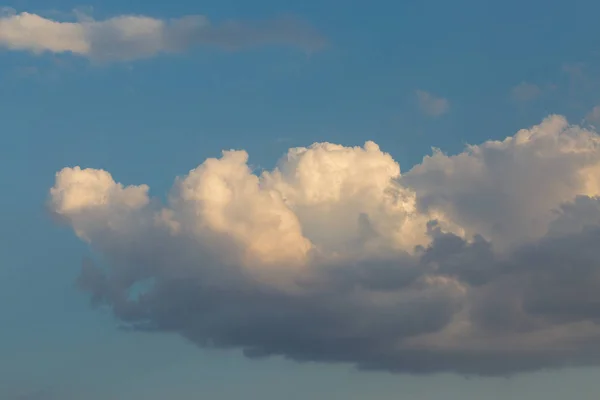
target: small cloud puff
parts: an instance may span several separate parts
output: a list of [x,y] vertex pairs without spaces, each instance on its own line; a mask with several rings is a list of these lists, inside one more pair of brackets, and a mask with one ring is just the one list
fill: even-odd
[[526,82],[522,82],[511,89],[511,96],[513,100],[520,103],[524,103],[532,101],[538,98],[543,93],[542,89],[538,86],[534,84]]
[[449,112],[450,104],[448,100],[444,98],[436,96],[428,92],[421,90],[417,90],[416,95],[419,107],[422,112],[427,115],[433,117],[438,117]]
[[[398,163],[371,141],[358,148],[326,143],[290,149],[273,170],[255,175],[248,166],[248,154],[243,151],[224,151],[221,157],[209,159],[176,181],[165,204],[149,197],[147,185],[126,186],[116,182],[106,170],[66,168],[59,172],[50,194],[50,208],[106,261],[106,265],[85,264],[79,281],[97,303],[108,305],[124,324],[134,330],[176,332],[202,347],[241,348],[248,357],[280,355],[296,360],[351,363],[362,368],[414,373],[449,372],[494,375],[569,365],[600,365],[600,268],[600,136],[594,131],[568,124],[562,116],[551,116],[538,125],[500,141],[488,141],[452,156],[437,151],[403,174]],[[129,294],[136,284],[152,281],[137,297]]]

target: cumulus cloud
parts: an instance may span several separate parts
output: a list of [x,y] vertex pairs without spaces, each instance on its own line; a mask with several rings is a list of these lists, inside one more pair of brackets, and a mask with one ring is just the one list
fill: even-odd
[[100,61],[125,61],[151,57],[163,53],[179,52],[197,46],[212,46],[231,50],[255,46],[275,44],[295,46],[309,51],[321,48],[325,43],[324,38],[310,26],[294,18],[283,18],[272,20],[250,22],[228,21],[221,24],[213,24],[205,16],[195,15],[174,19],[164,20],[142,15],[122,15],[99,21],[80,14],[75,22],[52,20],[39,15],[25,12],[19,13],[0,13],[0,46],[10,50],[28,51],[37,54],[46,52],[55,53],[70,53]]
[[69,167],[58,172],[50,195],[49,206],[102,260],[99,265],[87,260],[78,281],[97,304],[108,305],[127,330],[174,332],[201,346],[242,349],[249,358],[281,355],[298,361],[345,362],[362,368],[414,373],[448,372],[494,375],[573,365],[600,365],[600,184],[600,134],[571,124],[560,116],[550,116],[538,125],[501,140],[470,146],[455,156],[436,151],[404,174],[395,160],[371,141],[358,148],[326,143],[290,149],[273,170],[256,175],[248,166],[248,154],[243,151],[224,151],[221,157],[208,159],[184,176],[177,178],[166,203],[150,197],[148,185],[120,185],[107,171]]
[[444,98],[436,96],[426,91],[420,90],[415,91],[420,110],[425,114],[432,117],[438,117],[448,112],[450,105],[448,100]]

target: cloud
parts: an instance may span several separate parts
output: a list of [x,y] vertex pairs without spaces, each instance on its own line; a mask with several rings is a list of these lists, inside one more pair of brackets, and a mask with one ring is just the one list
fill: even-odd
[[425,114],[432,117],[438,117],[448,112],[449,110],[449,102],[446,98],[438,97],[430,93],[422,90],[417,90],[416,93],[417,100],[421,111]]
[[514,101],[522,103],[529,102],[534,100],[538,98],[542,93],[542,89],[538,86],[534,84],[525,82],[520,83],[511,89],[511,96]]
[[371,141],[359,148],[326,143],[290,149],[273,170],[254,175],[248,165],[247,152],[226,150],[220,158],[210,158],[176,181],[166,203],[150,197],[148,185],[120,185],[107,171],[69,167],[58,172],[48,201],[53,212],[102,258],[101,264],[85,261],[78,284],[91,294],[94,304],[109,306],[127,330],[174,332],[201,346],[242,349],[248,357],[284,356],[298,361],[345,362],[363,368],[412,373],[454,372],[467,374],[500,375],[571,365],[600,365],[600,214],[600,134],[568,123],[564,117],[552,115],[539,124],[500,141],[488,141],[451,156],[437,151],[403,174],[398,163]]
[[600,121],[600,106],[596,106],[586,115],[585,120],[586,122],[594,124],[598,124]]
[[507,246],[537,238],[544,233],[558,206],[575,198],[577,194],[596,195],[599,182],[597,162],[600,140],[596,133],[576,126],[569,126],[565,118],[553,115],[530,129],[524,129],[501,141],[489,141],[477,146],[469,146],[465,152],[454,156],[448,156],[437,150],[401,178],[402,182],[415,190],[422,209],[440,209],[472,235],[479,233],[492,240],[497,245]]
[[310,26],[294,18],[283,18],[272,20],[250,22],[230,21],[215,25],[202,15],[187,16],[175,19],[163,20],[141,15],[122,15],[99,21],[80,14],[75,22],[52,20],[35,14],[24,12],[18,14],[5,12],[0,14],[0,46],[10,50],[28,51],[37,54],[48,52],[53,53],[70,53],[98,61],[126,61],[151,57],[164,53],[180,52],[198,46],[211,46],[231,50],[266,45],[286,45],[298,47],[308,51],[317,50],[324,46],[326,40]]

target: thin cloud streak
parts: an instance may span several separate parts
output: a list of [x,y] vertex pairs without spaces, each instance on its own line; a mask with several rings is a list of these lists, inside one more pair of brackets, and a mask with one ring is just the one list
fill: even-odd
[[237,50],[259,46],[274,45],[293,46],[309,52],[322,49],[328,42],[314,28],[298,19],[291,17],[260,21],[236,21],[232,20],[219,24],[212,24],[207,17],[200,15],[187,16],[180,18],[165,20],[139,15],[122,15],[100,21],[78,14],[77,22],[67,22],[49,19],[32,13],[4,13],[0,20],[0,48],[17,51],[28,51],[34,54],[51,53],[69,53],[101,62],[128,61],[153,57],[160,54],[182,52],[200,46],[209,46],[229,50]]

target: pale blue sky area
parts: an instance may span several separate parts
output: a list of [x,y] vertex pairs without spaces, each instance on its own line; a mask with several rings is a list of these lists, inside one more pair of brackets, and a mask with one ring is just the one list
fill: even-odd
[[[52,2],[23,0],[0,5],[50,17],[91,5],[95,19],[134,13],[165,19],[200,13],[215,21],[265,19],[289,13],[309,23],[329,41],[324,49],[310,53],[290,46],[259,47],[232,52],[200,47],[176,55],[161,55],[144,60],[95,65],[81,57],[0,50],[0,250],[0,399],[125,399],[129,400],[188,399],[370,399],[374,400],[597,399],[600,371],[593,369],[530,374],[508,379],[463,378],[447,375],[418,377],[375,372],[358,372],[349,367],[323,364],[300,364],[276,359],[248,360],[234,352],[199,349],[176,336],[120,332],[107,312],[90,309],[87,295],[78,291],[74,282],[87,249],[69,229],[55,225],[43,208],[58,169],[78,165],[109,170],[117,180],[129,184],[147,183],[153,195],[164,196],[174,179],[225,148],[247,149],[252,166],[271,168],[287,148],[325,141],[356,146],[373,139],[407,170],[435,147],[454,154],[466,144],[505,138],[555,112],[578,124],[600,101],[600,47],[599,2],[592,0],[532,0],[528,1],[430,0],[352,2],[325,0],[284,1],[264,0],[176,1],[93,1],[87,4],[62,0]],[[418,90],[447,102],[419,104]]]

